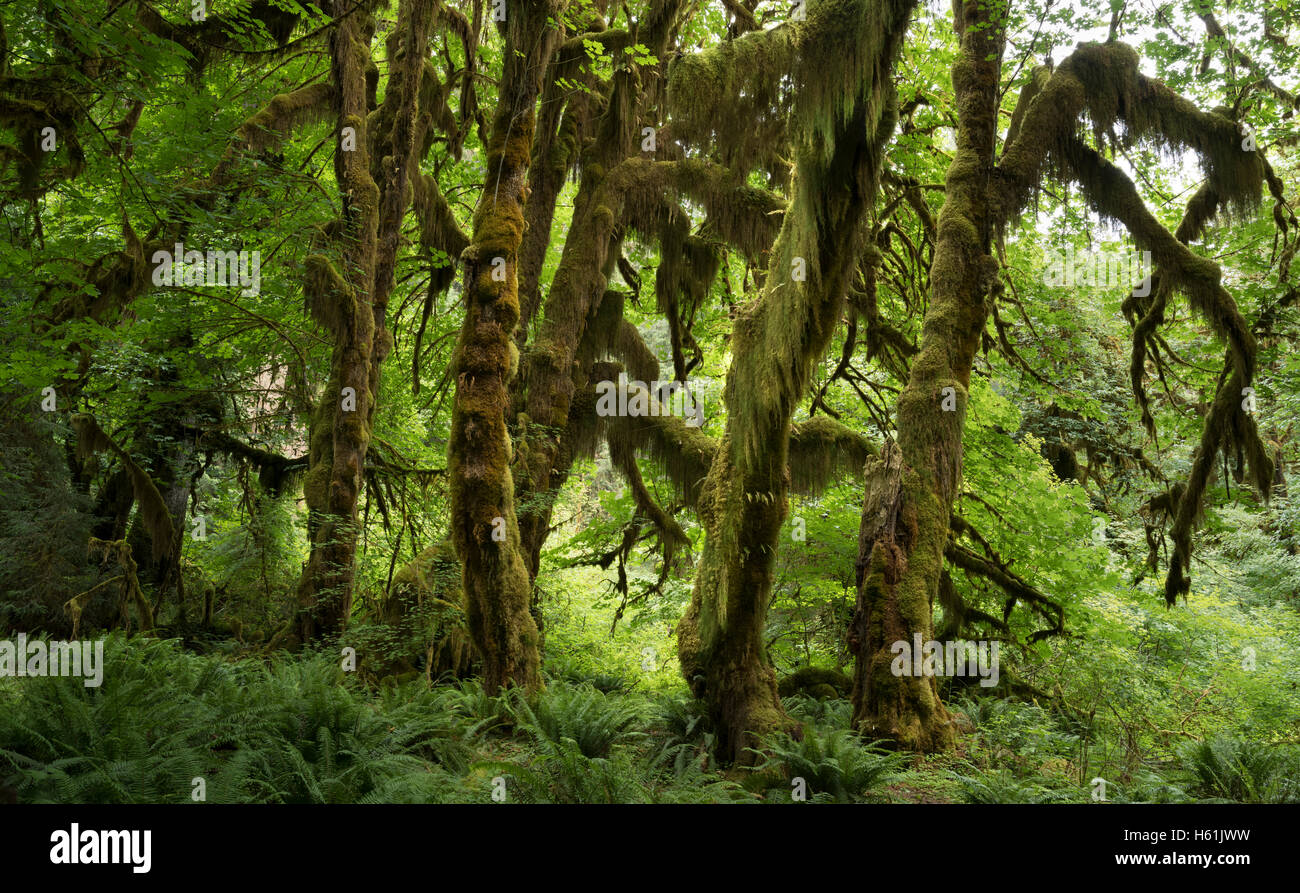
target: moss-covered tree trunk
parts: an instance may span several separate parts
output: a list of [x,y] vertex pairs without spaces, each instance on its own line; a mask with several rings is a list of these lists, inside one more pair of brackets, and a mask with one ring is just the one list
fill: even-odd
[[[311,551],[297,591],[299,610],[295,633],[299,642],[339,633],[345,626],[351,609],[357,535],[357,506],[369,436],[371,405],[370,370],[376,323],[369,303],[373,293],[378,222],[378,188],[370,173],[366,120],[367,113],[366,68],[369,62],[373,20],[344,0],[335,0],[332,11],[336,21],[330,41],[332,82],[336,91],[339,137],[335,147],[335,175],[344,199],[340,242],[342,269],[335,269],[329,260],[317,255],[308,260],[308,303],[334,336],[329,380],[315,410],[311,428],[308,471],[304,480]],[[344,149],[343,128],[353,128],[356,145]]]
[[381,365],[391,351],[392,339],[387,327],[387,300],[392,289],[401,224],[411,198],[409,183],[416,140],[420,89],[433,13],[433,0],[401,0],[396,28],[389,42],[389,78],[382,109],[371,116],[367,80],[374,21],[347,0],[337,0],[333,12],[337,22],[331,39],[332,75],[338,106],[334,172],[344,200],[337,244],[341,266],[320,254],[308,258],[305,285],[310,310],[334,335],[330,378],[313,416],[308,470],[303,484],[309,512],[310,556],[298,588],[299,615],[292,637],[301,643],[344,630],[351,612],[358,528],[358,507],[377,398]]
[[484,686],[492,692],[507,684],[535,688],[541,685],[538,628],[530,612],[531,580],[522,556],[511,469],[512,447],[506,423],[510,383],[517,370],[518,352],[514,337],[520,315],[517,257],[523,234],[529,167],[540,82],[559,35],[551,21],[560,8],[547,0],[511,4],[501,29],[505,39],[503,75],[487,151],[487,179],[474,217],[472,242],[463,254],[465,315],[454,359],[456,390],[448,455],[452,537],[463,566],[463,582],[469,632],[483,660]]
[[[620,63],[599,104],[585,97],[570,102],[556,134],[542,141],[545,169],[537,170],[543,205],[531,216],[534,224],[550,227],[552,209],[560,185],[579,148],[580,133],[596,105],[605,109],[591,124],[593,134],[581,151],[582,177],[559,264],[546,297],[545,311],[535,340],[524,356],[524,371],[515,394],[516,428],[526,447],[519,458],[522,474],[516,490],[521,504],[519,519],[523,557],[532,579],[538,573],[541,551],[550,531],[554,499],[568,477],[573,461],[573,443],[567,432],[574,395],[586,387],[595,351],[583,353],[584,344],[611,343],[622,316],[597,313],[622,249],[618,225],[632,178],[623,176],[640,143],[639,127],[659,94],[658,70]],[[658,0],[641,23],[635,26],[626,43],[641,43],[662,59],[675,36],[683,0]],[[530,232],[520,266],[534,290],[545,244]],[[572,53],[579,44],[570,40],[562,52]],[[601,323],[609,327],[604,333],[590,330]],[[557,64],[563,65],[568,56],[557,56]],[[535,304],[524,311],[530,314],[538,309]]]
[[988,185],[994,162],[1003,27],[996,11],[976,0],[968,0],[956,9],[961,48],[952,73],[958,112],[957,152],[949,168],[931,272],[931,299],[923,324],[921,347],[911,366],[909,381],[899,399],[897,414],[898,440],[868,465],[859,546],[857,607],[848,638],[855,656],[854,725],[868,736],[890,740],[902,748],[931,752],[952,746],[954,739],[950,717],[940,701],[934,676],[894,676],[892,643],[931,640],[933,603],[938,592],[951,510],[962,469],[962,438],[971,370],[996,280],[997,265],[990,254],[991,226]]
[[[800,40],[800,56],[847,69],[831,80],[847,82],[848,92],[821,106],[814,90],[796,92],[795,117],[801,122],[793,199],[775,246],[762,294],[738,314],[733,331],[732,362],[726,385],[727,422],[725,434],[702,489],[698,507],[707,536],[691,603],[677,630],[681,668],[695,695],[704,699],[715,727],[718,757],[749,764],[760,734],[795,726],[780,706],[775,675],[766,654],[765,631],[775,557],[790,481],[787,467],[792,415],[807,386],[813,362],[821,356],[841,315],[846,291],[857,262],[861,221],[875,194],[881,151],[895,124],[891,71],[914,4],[897,0],[883,3],[829,3],[812,9]],[[840,55],[845,38],[857,44],[846,59]]]

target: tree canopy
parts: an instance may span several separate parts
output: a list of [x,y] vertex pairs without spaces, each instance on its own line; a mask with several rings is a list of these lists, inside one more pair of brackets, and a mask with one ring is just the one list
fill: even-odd
[[[530,801],[788,799],[795,778],[814,800],[1094,800],[1098,777],[1127,799],[1300,800],[1300,518],[1288,486],[1300,455],[1296,285],[1300,5],[1284,0],[1168,4],[878,0],[50,0],[0,9],[0,542],[0,638],[109,639],[104,691],[158,674],[158,725],[227,800],[483,800],[503,788]],[[95,752],[68,715],[68,752],[33,719],[53,699],[90,697],[64,679],[12,680],[0,653],[0,787],[23,799],[184,800],[142,752],[125,780],[58,761]],[[272,714],[234,729],[252,691],[274,711],[318,695],[338,708],[310,719],[355,766],[280,736]],[[229,746],[204,745],[185,731],[202,715]]]

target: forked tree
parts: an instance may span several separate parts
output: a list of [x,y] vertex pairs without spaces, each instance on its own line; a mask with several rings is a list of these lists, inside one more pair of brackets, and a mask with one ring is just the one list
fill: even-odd
[[[1152,501],[1167,517],[1173,545],[1165,586],[1168,604],[1187,591],[1191,537],[1218,454],[1245,456],[1254,485],[1267,498],[1274,471],[1243,396],[1254,377],[1255,342],[1214,262],[1187,247],[1220,212],[1248,213],[1259,204],[1265,182],[1280,204],[1282,190],[1263,156],[1223,109],[1204,113],[1164,85],[1139,73],[1137,53],[1123,43],[1083,44],[1057,66],[1037,68],[1021,93],[998,154],[998,118],[1007,7],[973,0],[955,7],[955,24],[962,43],[952,74],[958,117],[956,154],[949,168],[930,278],[931,297],[919,348],[897,406],[897,438],[868,469],[859,543],[857,607],[849,636],[855,654],[854,725],[865,734],[924,752],[951,747],[955,733],[933,676],[898,676],[891,671],[893,642],[930,639],[947,561],[979,571],[1007,591],[1009,612],[1018,600],[1043,598],[986,550],[982,555],[959,549],[953,541],[965,525],[952,514],[962,475],[962,445],[972,364],[991,309],[1002,293],[994,245],[1046,182],[1074,183],[1099,215],[1122,223],[1139,249],[1152,252],[1154,281],[1134,289],[1124,308],[1133,326],[1131,380],[1146,426],[1155,433],[1143,386],[1148,352],[1172,297],[1180,293],[1226,343],[1224,367],[1187,480]],[[1103,155],[1109,146],[1125,147],[1146,141],[1171,152],[1197,152],[1207,176],[1173,234],[1148,211],[1131,179]],[[1090,124],[1094,145],[1084,134]]]

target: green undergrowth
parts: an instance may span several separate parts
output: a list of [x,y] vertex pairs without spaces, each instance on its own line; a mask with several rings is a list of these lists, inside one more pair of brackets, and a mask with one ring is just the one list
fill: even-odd
[[679,691],[603,690],[589,680],[572,681],[550,666],[547,688],[530,699],[515,691],[490,696],[475,679],[426,685],[423,680],[366,688],[330,654],[312,653],[270,661],[190,653],[176,641],[112,635],[105,643],[104,685],[87,688],[79,677],[0,679],[0,784],[16,792],[19,801],[96,803],[197,802],[322,803],[375,802],[738,803],[1089,802],[1098,776],[1106,779],[1109,802],[1295,802],[1300,799],[1300,754],[1294,746],[1219,730],[1134,756],[1107,749],[1104,726],[1086,727],[1066,711],[998,696],[949,698],[950,708],[966,720],[957,752],[925,757],[894,753],[849,731],[850,705],[843,699],[790,696],[784,703],[802,733],[764,738],[755,770],[725,770],[711,758],[712,732],[700,704]]

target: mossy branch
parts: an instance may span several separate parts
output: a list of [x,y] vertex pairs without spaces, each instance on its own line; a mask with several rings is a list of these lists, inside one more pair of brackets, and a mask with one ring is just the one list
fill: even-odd
[[94,417],[88,414],[78,413],[71,416],[71,423],[77,435],[76,454],[79,460],[83,461],[96,453],[108,451],[117,456],[127,471],[143,524],[150,536],[152,544],[152,558],[156,562],[172,558],[175,545],[173,519],[162,496],[146,471],[100,427]]

